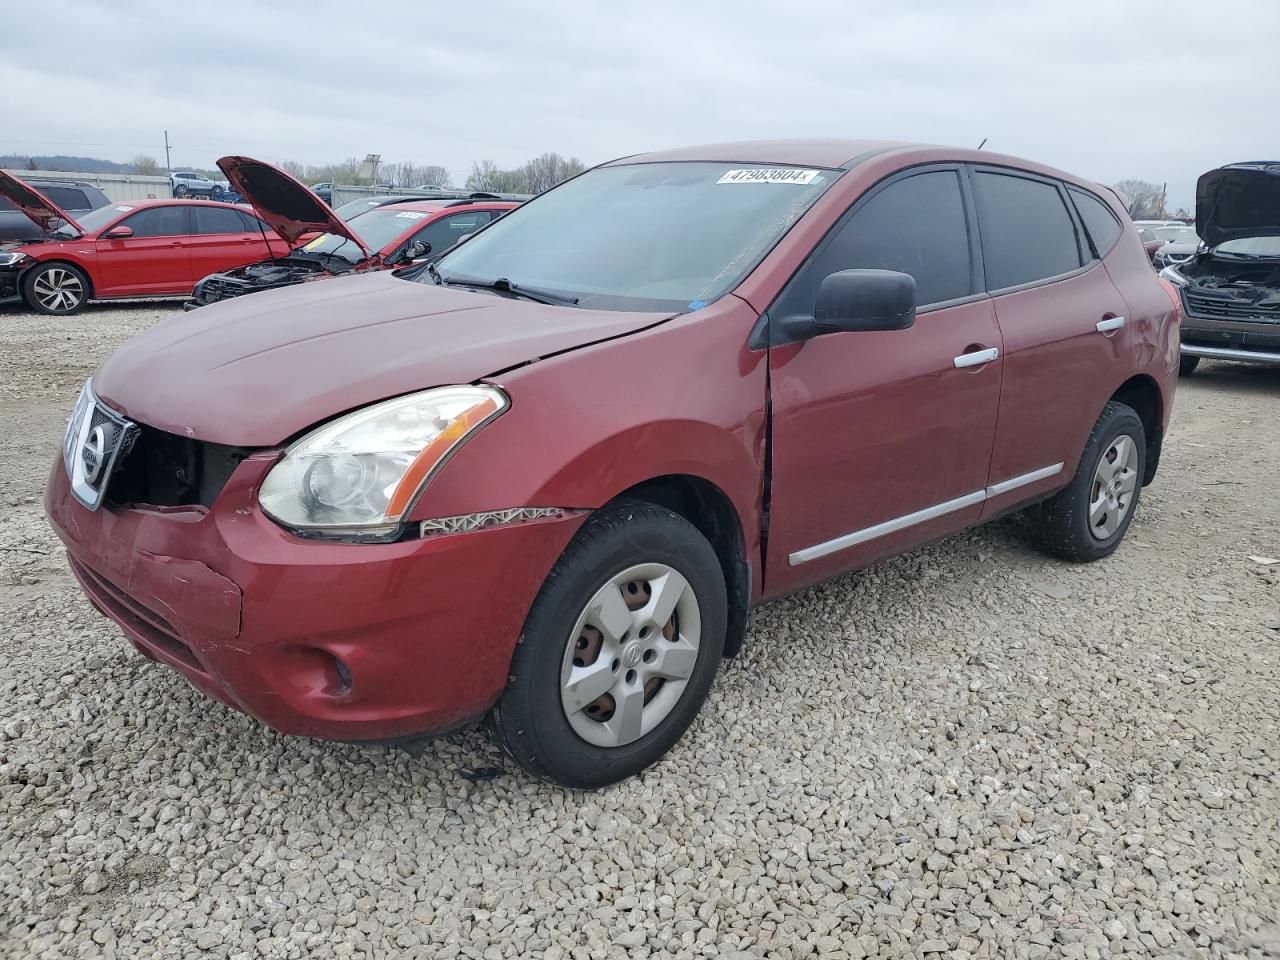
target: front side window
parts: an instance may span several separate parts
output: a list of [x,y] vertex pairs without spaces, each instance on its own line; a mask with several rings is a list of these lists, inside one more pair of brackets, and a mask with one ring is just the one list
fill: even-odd
[[820,283],[829,274],[849,269],[884,269],[907,273],[916,280],[917,304],[919,308],[968,296],[973,292],[969,236],[958,174],[953,169],[920,173],[890,183],[857,203],[815,251],[770,310],[771,314],[812,316]]
[[134,238],[176,236],[188,234],[186,208],[178,206],[159,206],[143,210],[127,218],[121,225],[131,227]]
[[[1100,257],[1106,255],[1119,237],[1122,229],[1118,220],[1103,201],[1083,191],[1068,187],[1072,200],[1097,253]],[[1155,237],[1143,237],[1144,241]]]
[[[439,273],[448,281],[491,281],[498,279],[576,299],[580,307],[629,311],[684,311],[713,301],[731,291],[839,176],[839,170],[700,161],[627,164],[594,169],[514,209],[438,262]],[[433,282],[429,276],[419,276],[417,282]]]
[[988,290],[997,290],[1059,276],[1079,268],[1081,263],[1074,225],[1057,186],[1052,183],[1018,175],[980,171],[972,177],[978,212]]
[[486,211],[471,211],[466,213],[452,215],[433,222],[413,236],[412,242],[425,242],[430,244],[431,252],[436,255],[442,254],[463,237],[474,232],[489,222],[490,213]]

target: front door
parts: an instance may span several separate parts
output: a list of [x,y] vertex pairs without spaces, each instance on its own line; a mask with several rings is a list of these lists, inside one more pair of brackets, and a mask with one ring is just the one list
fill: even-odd
[[973,261],[974,237],[960,170],[951,165],[916,169],[885,181],[860,199],[821,243],[769,309],[769,317],[812,314],[819,282],[830,273],[849,268],[884,268],[909,273],[916,279],[918,314],[913,327],[897,331],[840,333],[770,349],[772,427],[770,504],[765,594],[783,593],[977,522],[986,494],[1002,375],[1001,341],[991,300],[982,294]]
[[188,245],[190,232],[187,207],[180,205],[159,205],[144,208],[118,222],[117,226],[128,226],[133,232],[131,237],[117,239],[99,238],[96,242],[98,273],[95,293],[100,296],[147,295],[190,292],[193,283]]

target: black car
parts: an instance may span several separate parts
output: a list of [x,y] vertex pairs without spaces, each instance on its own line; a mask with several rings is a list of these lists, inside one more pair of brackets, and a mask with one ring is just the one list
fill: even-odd
[[[60,208],[74,216],[104,207],[111,202],[99,188],[88,183],[58,180],[33,180],[24,181],[38,190]],[[39,239],[45,232],[4,197],[0,197],[0,241],[26,241]]]
[[1181,330],[1181,373],[1191,373],[1202,358],[1236,360],[1280,365],[1280,161],[1234,163],[1204,174],[1198,179],[1196,223],[1204,247],[1184,261],[1167,266],[1160,274],[1179,288],[1184,314]]

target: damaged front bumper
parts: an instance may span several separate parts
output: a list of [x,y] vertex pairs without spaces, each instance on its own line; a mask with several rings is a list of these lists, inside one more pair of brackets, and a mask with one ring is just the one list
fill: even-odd
[[387,741],[439,733],[481,717],[503,691],[513,648],[541,581],[582,521],[579,517],[383,544],[349,544],[299,539],[274,524],[256,506],[256,490],[279,454],[254,453],[239,465],[211,507],[103,507],[90,512],[73,497],[61,456],[55,462],[46,491],[46,511],[67,552],[74,573],[95,607],[117,623],[139,652],[174,669],[203,692],[283,733],[349,741]]

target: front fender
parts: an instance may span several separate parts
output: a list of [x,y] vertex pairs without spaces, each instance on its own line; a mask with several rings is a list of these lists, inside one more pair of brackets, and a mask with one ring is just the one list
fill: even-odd
[[427,488],[410,518],[414,520],[523,506],[550,506],[595,509],[639,482],[670,474],[693,475],[720,487],[737,510],[748,549],[758,542],[763,481],[766,419],[766,353],[748,350],[745,344],[756,315],[746,303],[729,295],[713,305],[640,332],[565,353],[492,378],[511,395],[512,408],[465,443]]

